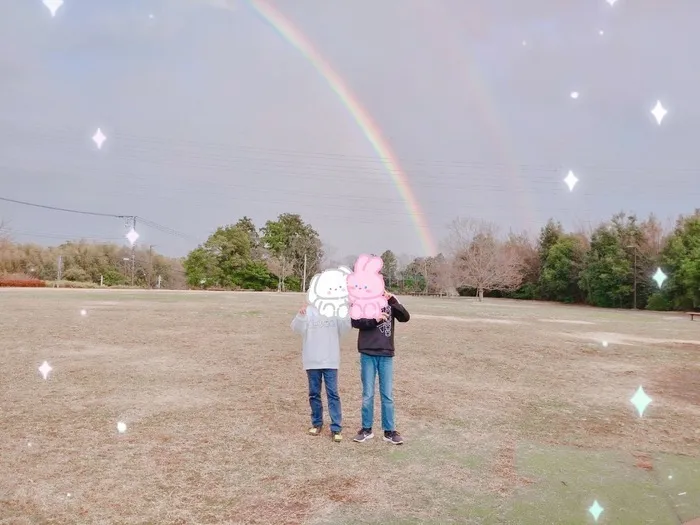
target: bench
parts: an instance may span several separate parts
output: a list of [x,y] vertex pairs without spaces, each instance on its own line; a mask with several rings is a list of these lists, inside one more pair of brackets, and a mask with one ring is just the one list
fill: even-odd
[[691,321],[693,321],[695,316],[700,316],[700,312],[687,312],[687,315],[689,315],[691,319]]

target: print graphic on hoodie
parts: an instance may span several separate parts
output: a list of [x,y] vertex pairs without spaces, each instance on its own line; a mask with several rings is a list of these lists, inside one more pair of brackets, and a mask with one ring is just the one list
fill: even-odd
[[382,312],[389,314],[387,320],[378,325],[379,331],[387,337],[391,337],[392,331],[392,311],[391,306],[388,305],[382,308]]

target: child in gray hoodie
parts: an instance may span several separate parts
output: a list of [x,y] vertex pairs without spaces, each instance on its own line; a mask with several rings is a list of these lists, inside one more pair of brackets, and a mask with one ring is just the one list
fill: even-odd
[[328,317],[322,316],[318,310],[312,305],[308,305],[301,308],[291,323],[292,330],[302,335],[302,361],[308,377],[309,391],[309,399],[311,410],[311,427],[307,433],[315,436],[320,435],[323,425],[323,408],[321,396],[322,383],[325,382],[328,406],[331,422],[330,428],[333,442],[342,442],[342,414],[341,405],[338,389],[338,370],[340,362],[340,337],[351,330],[351,323],[350,318]]

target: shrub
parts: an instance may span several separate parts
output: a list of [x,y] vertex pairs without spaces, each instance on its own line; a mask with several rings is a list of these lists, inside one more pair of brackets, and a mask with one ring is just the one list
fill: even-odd
[[99,288],[98,284],[91,282],[84,282],[74,281],[63,280],[59,281],[48,281],[47,286],[64,288],[81,289],[86,289]]
[[36,288],[40,287],[44,287],[47,285],[44,281],[37,279],[14,279],[0,278],[0,287],[9,287],[28,288],[32,287]]
[[669,301],[660,293],[653,293],[648,299],[646,307],[647,310],[660,311],[668,311],[671,309],[671,305]]
[[63,275],[63,280],[67,281],[76,282],[89,282],[90,278],[89,274],[81,268],[73,267],[66,270]]
[[286,277],[284,283],[286,291],[301,292],[301,279],[295,276]]
[[527,300],[533,300],[537,298],[538,294],[537,285],[533,283],[526,283],[515,291],[507,295],[514,299]]
[[123,273],[111,268],[107,268],[102,274],[104,286],[111,286],[127,284],[126,283]]
[[35,280],[38,278],[35,276],[23,273],[7,273],[5,274],[0,274],[0,280],[11,280],[15,281],[22,280]]

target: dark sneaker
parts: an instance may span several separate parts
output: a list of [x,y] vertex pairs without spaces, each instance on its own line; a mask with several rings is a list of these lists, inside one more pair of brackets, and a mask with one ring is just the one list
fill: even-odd
[[337,431],[338,432],[334,431],[333,433],[332,431],[332,438],[333,442],[338,443],[340,443],[342,440],[342,436],[341,432]]
[[403,444],[403,440],[399,433],[395,431],[385,431],[383,439],[385,441],[395,445],[399,445]]
[[308,433],[309,435],[316,436],[320,435],[322,430],[322,426],[317,426],[319,427],[313,427],[309,428]]
[[361,443],[373,438],[375,436],[374,435],[371,428],[363,428],[358,431],[358,434],[354,437],[353,441]]

